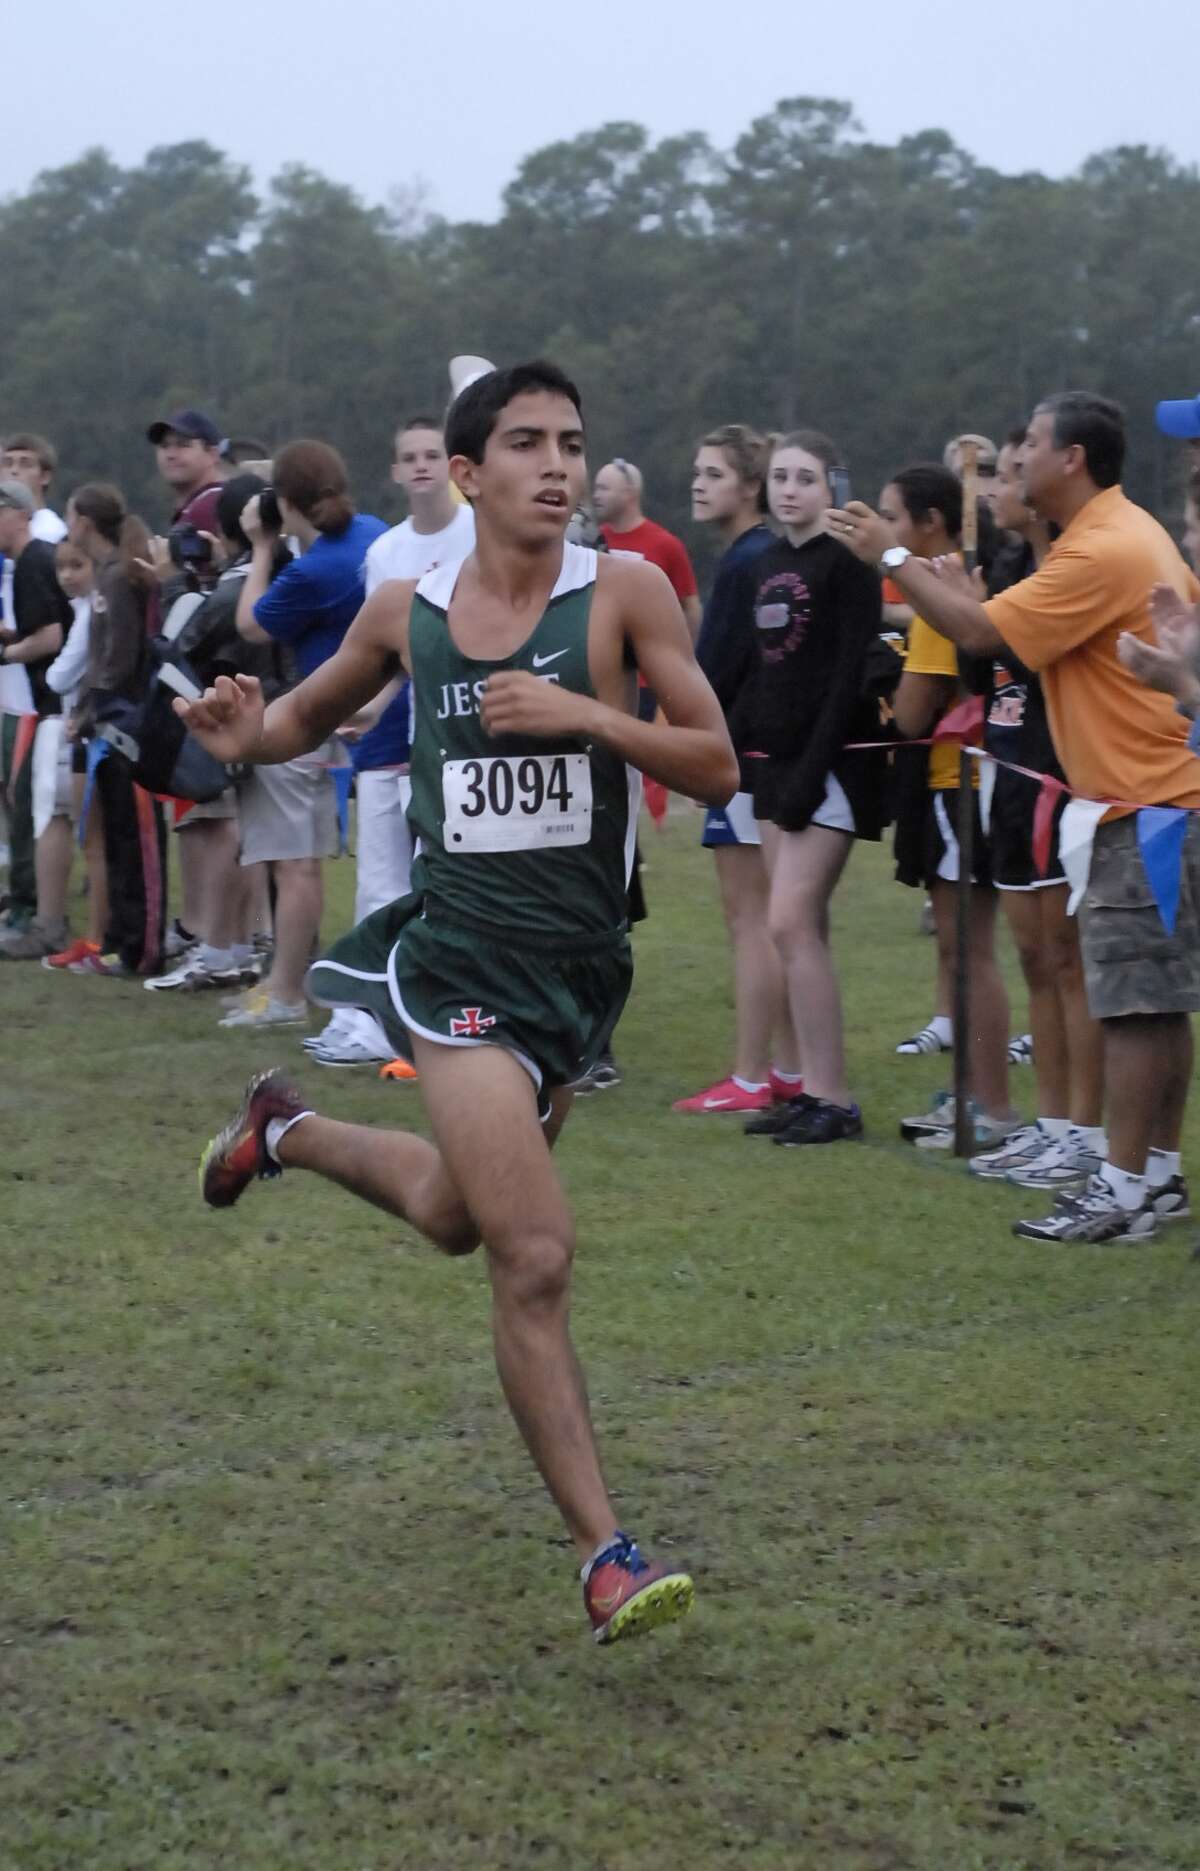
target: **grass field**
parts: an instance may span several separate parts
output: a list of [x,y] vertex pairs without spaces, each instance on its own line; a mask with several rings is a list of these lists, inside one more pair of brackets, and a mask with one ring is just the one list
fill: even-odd
[[[651,921],[638,933],[638,984],[618,1041],[626,1085],[578,1106],[559,1151],[581,1224],[574,1321],[621,1516],[655,1552],[691,1562],[699,1594],[693,1618],[646,1641],[600,1652],[587,1640],[571,1555],[497,1396],[481,1264],[441,1261],[381,1215],[299,1175],[252,1192],[234,1213],[210,1215],[195,1195],[195,1159],[251,1068],[283,1058],[330,1113],[383,1123],[417,1117],[415,1092],[300,1064],[298,1042],[218,1032],[214,1004],[9,963],[0,976],[3,1592],[0,1614],[0,1866],[5,1871],[444,1871],[695,1871],[800,1867],[1194,1867],[1200,1863],[1196,1359],[1200,1282],[1186,1227],[1145,1248],[1045,1248],[1012,1239],[1008,1224],[1039,1198],[980,1185],[896,1141],[896,1123],[945,1077],[939,1061],[897,1061],[891,1047],[929,1013],[932,952],[881,851],[858,852],[839,901],[838,936],[866,1143],[791,1152],[743,1138],[737,1122],[674,1118],[668,1103],[728,1065],[729,992],[712,879],[692,812],[677,807],[666,837],[649,839]],[[328,929],[341,928],[352,878],[338,868]]]

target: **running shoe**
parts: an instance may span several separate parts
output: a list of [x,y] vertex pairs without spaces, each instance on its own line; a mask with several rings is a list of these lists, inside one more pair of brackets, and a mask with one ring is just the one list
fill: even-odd
[[417,1081],[418,1074],[414,1066],[402,1058],[398,1057],[380,1066],[378,1075],[383,1081],[408,1083]]
[[1157,1223],[1167,1224],[1191,1218],[1191,1214],[1187,1183],[1181,1175],[1174,1175],[1166,1183],[1147,1191],[1147,1205],[1153,1209]]
[[1007,1055],[1010,1065],[1031,1065],[1033,1061],[1033,1037],[1027,1033],[1010,1038]]
[[611,1052],[606,1052],[600,1056],[590,1074],[594,1089],[603,1090],[614,1088],[622,1083],[623,1076]]
[[212,1208],[232,1207],[252,1180],[279,1177],[282,1169],[267,1152],[266,1127],[272,1119],[288,1120],[307,1109],[298,1088],[278,1068],[250,1078],[240,1109],[204,1149],[198,1170],[202,1198]]
[[800,1112],[817,1101],[802,1090],[747,1119],[743,1127],[745,1135],[775,1137],[787,1128],[796,1118]]
[[711,1114],[715,1115],[742,1114],[769,1110],[775,1100],[769,1084],[753,1091],[747,1091],[730,1076],[698,1093],[673,1103],[672,1108],[676,1112],[692,1115]]
[[305,1001],[293,1004],[281,1002],[263,988],[256,993],[252,992],[242,1004],[235,1007],[218,1022],[219,1027],[230,1029],[254,1029],[271,1026],[302,1024],[307,1020],[309,1010]]
[[967,1166],[971,1174],[982,1179],[1002,1180],[1020,1170],[1041,1161],[1054,1146],[1053,1141],[1036,1121],[1013,1132],[996,1148],[970,1158]]
[[804,1084],[802,1076],[792,1079],[783,1077],[773,1069],[769,1074],[769,1086],[775,1100],[779,1102],[787,1102],[804,1094]]
[[76,961],[68,964],[68,972],[75,974],[88,974],[114,978],[136,978],[138,972],[126,965],[117,953],[102,954],[95,951],[90,951]]
[[1078,1129],[1073,1127],[1066,1136],[1051,1144],[1040,1159],[1014,1169],[1007,1178],[1016,1185],[1030,1189],[1051,1192],[1078,1193],[1098,1170],[1102,1159],[1098,1152],[1092,1149]]
[[237,987],[242,979],[242,972],[236,964],[224,969],[215,970],[206,965],[195,951],[186,955],[172,971],[147,979],[144,983],[145,990],[153,992],[227,990]]
[[597,1643],[607,1644],[624,1637],[639,1635],[687,1614],[694,1601],[694,1584],[688,1573],[645,1560],[633,1539],[618,1530],[611,1543],[585,1566],[582,1573],[584,1602]]
[[[977,1152],[987,1154],[996,1150],[1023,1127],[1020,1117],[994,1118],[979,1110],[972,1100],[969,1108],[971,1119],[971,1140]],[[953,1121],[949,1128],[930,1131],[913,1139],[918,1149],[929,1151],[936,1150],[952,1150],[955,1142],[955,1129]]]
[[1021,1220],[1012,1225],[1016,1237],[1049,1242],[1076,1242],[1093,1243],[1122,1242],[1145,1243],[1156,1237],[1157,1219],[1150,1199],[1136,1210],[1127,1210],[1121,1206],[1108,1182],[1101,1175],[1092,1175],[1081,1193],[1060,1195],[1049,1215],[1039,1220]]
[[896,1046],[895,1051],[898,1056],[919,1056],[952,1052],[952,1041],[945,1041],[932,1026],[928,1025]]
[[175,918],[166,931],[163,947],[164,959],[177,960],[195,946],[198,939],[196,935],[186,929],[179,919]]
[[100,945],[85,938],[79,938],[55,954],[42,957],[42,967],[51,970],[68,970],[74,962],[79,961],[89,954],[100,954]]
[[788,1147],[828,1144],[843,1140],[858,1140],[864,1135],[861,1110],[856,1104],[844,1108],[829,1101],[813,1097],[807,1099],[802,1107],[795,1111],[789,1123],[772,1138],[776,1145]]
[[321,1044],[305,1048],[313,1062],[326,1067],[348,1069],[369,1065],[379,1066],[380,1055],[376,1045],[348,1035],[334,1035],[332,1039]]
[[927,1111],[901,1120],[899,1133],[906,1141],[915,1142],[920,1138],[935,1133],[945,1131],[954,1132],[956,1101],[952,1092],[943,1090],[935,1094]]
[[65,919],[52,925],[35,916],[24,929],[8,929],[0,937],[0,958],[11,960],[42,960],[62,950],[68,934]]

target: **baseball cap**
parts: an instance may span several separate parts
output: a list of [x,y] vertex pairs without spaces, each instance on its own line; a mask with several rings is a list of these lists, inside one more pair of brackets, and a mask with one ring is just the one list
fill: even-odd
[[12,479],[0,480],[0,508],[13,509],[32,514],[36,509],[36,501],[30,489],[22,482]]
[[169,432],[174,432],[187,438],[199,440],[212,447],[219,447],[223,439],[217,426],[203,413],[193,409],[182,409],[152,423],[146,431],[147,439],[154,445],[160,444]]
[[452,400],[457,398],[464,390],[484,376],[493,372],[496,366],[483,356],[462,354],[454,357],[450,360],[449,366]]
[[1156,420],[1159,430],[1171,438],[1193,440],[1200,439],[1200,395],[1189,399],[1160,401],[1156,408]]

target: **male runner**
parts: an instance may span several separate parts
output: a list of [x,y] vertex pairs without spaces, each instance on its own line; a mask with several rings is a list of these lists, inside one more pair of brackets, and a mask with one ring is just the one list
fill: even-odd
[[[200,1175],[210,1206],[232,1205],[254,1177],[307,1167],[407,1221],[449,1254],[487,1249],[498,1373],[514,1417],[579,1552],[586,1604],[598,1641],[608,1642],[684,1614],[694,1595],[688,1574],[648,1563],[617,1524],[599,1467],[583,1378],[567,1329],[573,1221],[548,1153],[570,1106],[569,1083],[590,1067],[613,1029],[631,982],[624,896],[636,814],[626,764],[710,805],[729,801],[739,774],[718,704],[694,660],[677,599],[657,567],[598,555],[563,538],[587,484],[579,393],[555,366],[538,362],[481,376],[453,404],[446,434],[453,476],[476,513],[477,549],[463,562],[378,588],[327,663],[265,713],[254,681],[225,679],[179,713],[218,758],[280,762],[318,745],[402,668],[412,676],[416,706],[411,819],[421,842],[410,895],[361,924],[313,973],[321,998],[369,1001],[416,1065],[435,1140],[330,1121],[308,1110],[298,1090],[275,1072],[253,1079],[241,1109],[206,1151]],[[660,693],[665,720],[640,722],[635,713],[635,669]]]

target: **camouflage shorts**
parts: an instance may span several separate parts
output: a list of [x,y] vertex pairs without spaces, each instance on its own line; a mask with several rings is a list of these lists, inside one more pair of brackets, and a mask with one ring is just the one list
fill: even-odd
[[1174,934],[1167,934],[1138,847],[1136,816],[1130,815],[1097,827],[1087,888],[1078,912],[1088,1005],[1095,1019],[1200,1011],[1200,815],[1190,815],[1182,860],[1179,903]]

